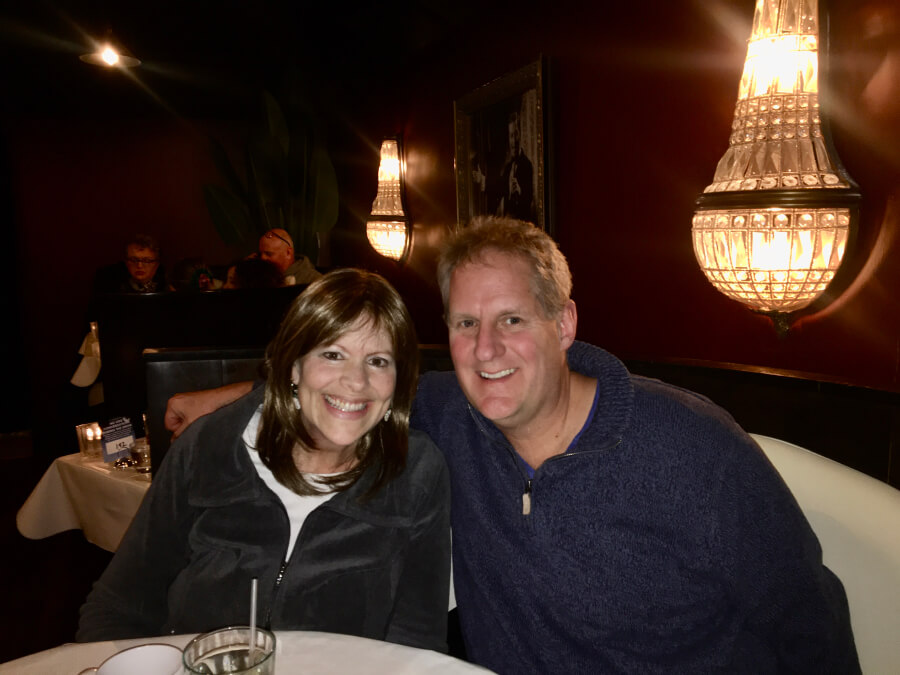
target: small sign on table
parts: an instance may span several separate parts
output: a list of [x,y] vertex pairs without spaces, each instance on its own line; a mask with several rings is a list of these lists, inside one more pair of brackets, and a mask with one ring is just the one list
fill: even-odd
[[103,458],[105,462],[114,462],[122,457],[130,458],[131,450],[135,442],[134,432],[132,424],[128,417],[118,417],[110,420],[107,426],[103,427]]

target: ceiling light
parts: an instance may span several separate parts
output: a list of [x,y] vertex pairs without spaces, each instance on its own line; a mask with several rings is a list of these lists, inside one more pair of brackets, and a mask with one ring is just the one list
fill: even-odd
[[140,65],[141,61],[133,56],[130,52],[120,45],[112,36],[112,31],[107,31],[106,39],[101,43],[95,44],[93,51],[83,54],[79,56],[80,60],[90,64],[110,68],[116,67],[123,68],[132,68]]

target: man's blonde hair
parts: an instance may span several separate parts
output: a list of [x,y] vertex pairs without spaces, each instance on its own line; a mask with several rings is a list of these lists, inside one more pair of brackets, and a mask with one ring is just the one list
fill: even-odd
[[450,280],[455,269],[468,263],[480,262],[485,254],[492,251],[520,258],[528,263],[532,271],[531,286],[546,318],[558,318],[571,296],[572,279],[567,261],[552,238],[544,231],[529,223],[509,218],[489,217],[480,217],[472,220],[468,226],[459,229],[445,242],[438,259],[437,275],[445,312],[448,308]]

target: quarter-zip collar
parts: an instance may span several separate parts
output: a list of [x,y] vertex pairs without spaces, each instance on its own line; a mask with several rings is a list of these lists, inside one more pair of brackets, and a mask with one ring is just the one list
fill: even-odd
[[[592,450],[614,447],[621,438],[625,429],[630,425],[634,400],[634,390],[629,373],[622,362],[604,350],[576,340],[566,353],[570,370],[597,379],[597,403],[590,432],[590,442],[586,445]],[[497,426],[468,403],[468,410],[480,432],[489,438],[491,442],[514,451],[509,442]],[[579,454],[585,446],[577,436],[565,455]]]
[[588,419],[566,452],[549,458],[533,472],[529,472],[526,464],[499,428],[467,402],[467,408],[478,430],[487,437],[494,447],[503,448],[509,456],[522,480],[522,514],[528,521],[535,506],[533,492],[535,481],[557,464],[566,461],[572,461],[579,456],[610,451],[619,446],[624,430],[630,425],[634,400],[634,390],[630,375],[622,362],[601,349],[576,341],[568,351],[567,356],[570,369],[597,380],[595,401]]

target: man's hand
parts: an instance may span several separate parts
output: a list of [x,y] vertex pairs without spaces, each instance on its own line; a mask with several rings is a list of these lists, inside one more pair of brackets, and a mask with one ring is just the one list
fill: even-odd
[[173,396],[168,400],[164,420],[165,428],[172,432],[172,439],[176,438],[196,419],[211,412],[202,406],[202,396],[205,392],[192,392],[188,393],[180,393]]
[[182,434],[195,420],[220,408],[236,400],[253,389],[251,381],[236,383],[213,389],[175,394],[168,400],[165,414],[164,423],[166,429],[172,432],[173,440]]

